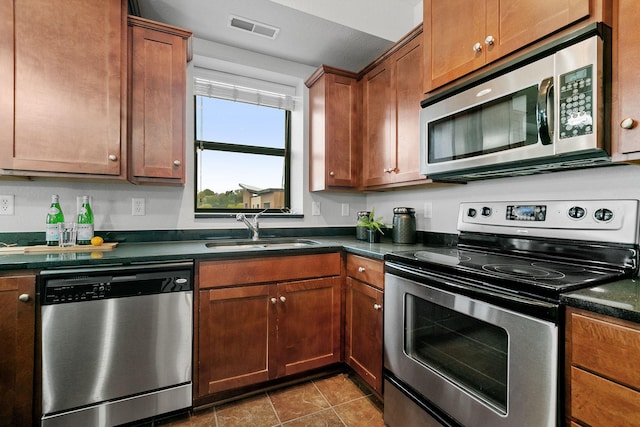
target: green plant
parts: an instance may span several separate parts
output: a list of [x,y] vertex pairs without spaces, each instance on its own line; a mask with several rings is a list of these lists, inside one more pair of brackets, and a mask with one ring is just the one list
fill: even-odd
[[370,230],[376,230],[383,234],[384,234],[383,230],[386,226],[382,221],[383,217],[375,218],[375,211],[372,209],[369,215],[361,217],[358,221],[356,225],[359,226],[364,227]]

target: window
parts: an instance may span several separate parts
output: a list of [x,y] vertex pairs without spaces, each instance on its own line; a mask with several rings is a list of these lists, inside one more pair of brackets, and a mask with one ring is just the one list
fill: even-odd
[[266,209],[276,212],[285,211],[290,205],[290,146],[289,137],[291,104],[282,103],[283,97],[275,93],[251,89],[195,78],[195,144],[196,166],[195,213],[235,212],[259,212]]

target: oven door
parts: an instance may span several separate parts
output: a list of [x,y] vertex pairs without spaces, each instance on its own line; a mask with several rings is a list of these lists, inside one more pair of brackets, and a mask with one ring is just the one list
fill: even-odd
[[533,425],[538,426],[555,426],[558,418],[558,328],[555,323],[519,313],[502,307],[444,289],[458,286],[455,279],[423,275],[416,281],[388,273],[385,277],[384,348],[385,368],[436,407],[466,427]]

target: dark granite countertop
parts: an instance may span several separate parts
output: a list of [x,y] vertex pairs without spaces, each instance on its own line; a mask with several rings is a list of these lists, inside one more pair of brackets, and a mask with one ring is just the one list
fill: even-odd
[[563,295],[561,301],[569,306],[586,310],[622,319],[640,323],[640,278],[636,277],[577,291]]

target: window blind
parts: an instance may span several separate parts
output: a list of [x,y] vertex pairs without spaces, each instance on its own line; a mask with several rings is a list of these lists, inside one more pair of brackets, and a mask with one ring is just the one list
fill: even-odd
[[294,110],[296,105],[296,91],[295,87],[273,82],[195,67],[193,72],[194,77],[193,88],[194,95],[198,95],[218,98],[289,110]]

